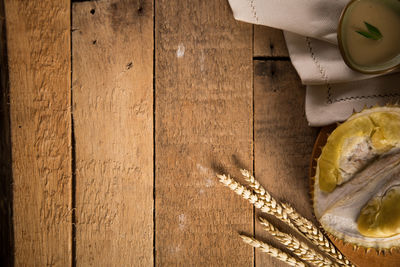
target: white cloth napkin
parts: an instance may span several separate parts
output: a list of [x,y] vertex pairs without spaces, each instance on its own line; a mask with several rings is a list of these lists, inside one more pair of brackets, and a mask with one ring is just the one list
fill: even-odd
[[235,19],[251,23],[264,25],[284,30],[288,50],[293,64],[299,74],[303,84],[307,85],[306,100],[306,115],[311,126],[321,126],[346,119],[354,110],[358,111],[367,106],[378,104],[392,103],[400,100],[400,73],[392,74],[380,77],[366,75],[353,71],[346,66],[337,47],[336,31],[342,9],[350,0],[229,0]]

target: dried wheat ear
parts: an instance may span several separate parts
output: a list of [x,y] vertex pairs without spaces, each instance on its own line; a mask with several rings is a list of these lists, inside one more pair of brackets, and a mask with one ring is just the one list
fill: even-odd
[[[318,266],[354,266],[331,242],[312,222],[302,216],[292,207],[288,204],[282,203],[273,198],[250,173],[248,170],[241,170],[242,175],[249,184],[250,189],[239,183],[228,175],[217,175],[221,183],[228,187],[237,194],[241,196],[263,212],[279,219],[297,232],[301,234],[309,241],[331,257],[332,260],[313,250],[311,251],[305,243],[301,243],[296,239],[287,234],[280,232],[268,222],[262,219],[261,223],[263,224],[265,230],[274,236],[285,245],[296,255],[305,262]],[[253,238],[251,243],[249,238],[244,241],[252,246],[261,248],[261,244],[267,245],[269,249],[273,247]],[[298,264],[290,259],[290,262],[284,261],[293,266],[305,266],[303,265],[293,265]],[[286,257],[281,257],[283,254],[276,258],[281,260]],[[273,256],[279,254],[267,252]],[[287,244],[290,239],[292,243],[289,242],[290,246]],[[266,248],[262,251],[266,252]]]

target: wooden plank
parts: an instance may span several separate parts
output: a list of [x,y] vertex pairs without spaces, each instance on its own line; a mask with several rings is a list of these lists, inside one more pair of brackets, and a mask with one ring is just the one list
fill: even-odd
[[15,248],[15,266],[71,266],[72,233],[71,228],[71,160],[71,129],[70,96],[71,90],[70,63],[70,1],[64,0],[55,1],[47,0],[35,1],[5,0],[7,35],[7,45],[9,65],[10,99],[13,182],[13,213]]
[[12,247],[13,232],[12,223],[12,178],[11,147],[10,124],[9,101],[9,91],[8,68],[6,42],[6,32],[5,17],[4,2],[0,0],[0,266],[10,267],[13,266]]
[[[301,84],[300,80],[290,62],[290,61],[256,61],[254,63],[255,137],[255,174],[257,179],[278,199],[291,203],[300,213],[308,218],[313,219],[309,195],[309,181],[308,172],[313,145],[318,129],[309,127],[306,120],[304,107],[305,89]],[[256,252],[256,266],[288,266],[262,253]],[[262,239],[277,245],[277,243],[256,224],[256,235]],[[289,228],[277,223],[281,230],[288,231]]]
[[272,28],[260,25],[254,25],[254,57],[287,57],[289,56],[282,30]]
[[218,183],[214,172],[218,165],[224,166],[230,172],[238,173],[232,155],[241,160],[247,168],[252,169],[252,25],[234,21],[227,1],[163,1],[156,1],[156,21],[155,25],[156,41],[156,182],[155,190],[156,194],[156,266],[163,266],[249,266],[253,266],[253,249],[241,242],[237,231],[253,234],[253,215],[251,205]]
[[76,144],[76,266],[151,266],[153,262],[153,36],[153,8],[151,0],[142,1],[130,0],[122,1],[112,0],[73,3],[73,108]]

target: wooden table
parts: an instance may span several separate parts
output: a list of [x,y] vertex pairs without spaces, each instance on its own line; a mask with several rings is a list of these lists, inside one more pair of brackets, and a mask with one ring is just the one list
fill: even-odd
[[235,21],[227,1],[105,0],[92,1],[46,0],[5,0],[1,5],[1,89],[0,108],[1,146],[0,219],[1,265],[36,266],[286,266],[276,260],[258,252],[241,242],[237,232],[246,233],[277,245],[255,222],[258,213],[245,201],[219,184],[214,173],[225,171],[237,176],[241,167],[251,170],[267,189],[278,199],[290,201],[305,217],[312,218],[308,192],[308,168],[311,151],[318,129],[308,127],[304,112],[304,88],[292,66],[280,31]]

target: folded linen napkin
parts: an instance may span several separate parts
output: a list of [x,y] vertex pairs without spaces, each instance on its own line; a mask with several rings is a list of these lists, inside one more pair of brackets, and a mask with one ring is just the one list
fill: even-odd
[[306,115],[311,126],[321,126],[346,119],[354,110],[359,111],[366,105],[382,104],[390,102],[397,102],[400,98],[400,73],[379,77],[375,75],[367,75],[356,72],[347,67],[340,54],[337,44],[336,31],[341,12],[349,0],[258,0],[229,0],[235,19],[256,24],[264,25],[284,30],[288,50],[293,64],[299,74],[303,84],[307,85],[306,100]]
[[354,111],[359,112],[365,107],[370,107],[376,105],[380,105],[400,103],[400,75],[397,73],[364,80],[352,82],[321,85],[308,85],[306,90],[306,104],[305,104],[307,119],[311,126],[322,126],[327,125],[344,120],[351,115]]

